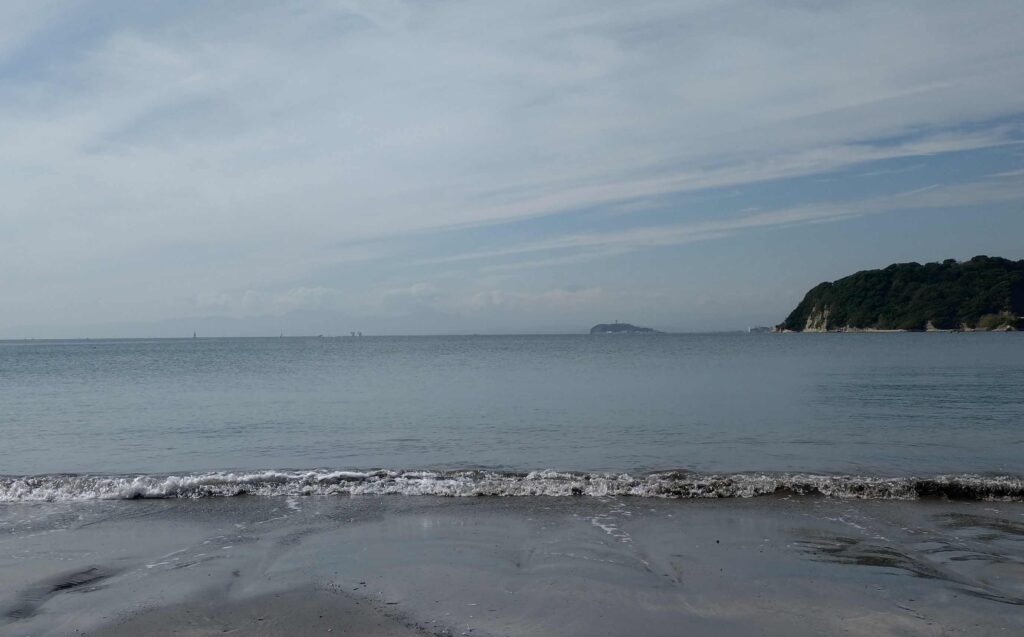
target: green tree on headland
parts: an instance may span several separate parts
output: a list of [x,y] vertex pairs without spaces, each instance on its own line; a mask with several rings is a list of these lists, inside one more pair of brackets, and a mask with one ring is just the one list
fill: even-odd
[[893,264],[884,269],[862,271],[833,282],[822,283],[810,290],[802,301],[779,327],[792,331],[854,329],[909,330],[940,329],[998,329],[1019,328],[1024,311],[1024,260],[1014,261],[996,257],[978,256],[963,263],[951,259],[938,263],[911,263]]

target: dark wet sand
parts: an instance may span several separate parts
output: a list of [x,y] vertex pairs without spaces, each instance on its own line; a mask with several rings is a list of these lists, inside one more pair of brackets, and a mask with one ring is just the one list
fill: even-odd
[[0,635],[335,635],[600,636],[883,635],[1024,635],[1024,503],[855,501],[770,497],[750,500],[672,501],[631,498],[488,498],[390,497],[240,498],[10,505],[0,510]]
[[249,635],[255,637],[278,637],[319,634],[340,636],[393,637],[412,637],[432,634],[418,629],[375,608],[373,602],[321,589],[298,590],[264,595],[242,600],[226,600],[215,594],[193,602],[147,611],[88,633],[97,637],[133,637],[141,635],[199,637],[218,635]]

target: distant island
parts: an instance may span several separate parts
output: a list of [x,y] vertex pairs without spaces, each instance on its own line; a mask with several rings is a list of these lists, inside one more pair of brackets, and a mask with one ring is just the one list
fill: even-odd
[[952,259],[937,263],[904,263],[891,265],[883,269],[862,271],[833,282],[821,283],[809,291],[802,301],[776,330],[781,331],[839,331],[1014,330],[1024,328],[1024,260],[1014,261],[996,257],[978,256],[962,263]]
[[600,324],[596,325],[590,329],[590,334],[607,334],[630,333],[661,333],[651,328],[637,326],[627,323],[620,323],[616,322],[611,324]]

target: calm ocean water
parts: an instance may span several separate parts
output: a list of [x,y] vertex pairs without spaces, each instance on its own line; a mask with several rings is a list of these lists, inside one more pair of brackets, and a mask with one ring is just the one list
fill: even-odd
[[[518,472],[539,470],[646,473],[673,470],[703,473],[799,472],[888,477],[953,473],[1024,476],[1024,336],[1015,334],[741,334],[684,335],[303,338],[0,342],[0,475],[88,474],[106,476],[319,469],[364,472],[371,469]],[[334,482],[354,479],[336,473]]]

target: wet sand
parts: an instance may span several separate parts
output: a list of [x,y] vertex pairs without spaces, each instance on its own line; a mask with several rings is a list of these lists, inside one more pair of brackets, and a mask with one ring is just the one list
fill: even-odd
[[213,594],[201,600],[144,612],[114,624],[103,627],[89,634],[106,637],[133,637],[141,635],[167,635],[195,637],[231,634],[259,637],[277,637],[319,634],[348,637],[409,637],[430,635],[374,607],[373,602],[322,589],[299,589],[240,600],[229,600]]
[[505,635],[1005,635],[1024,634],[1024,503],[849,501],[812,497],[769,497],[747,500],[673,501],[633,498],[447,498],[399,497],[262,497],[6,505],[0,511],[0,635],[209,635],[213,634],[452,635],[492,636]]

